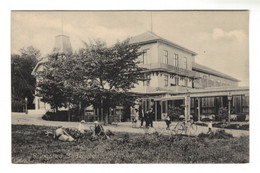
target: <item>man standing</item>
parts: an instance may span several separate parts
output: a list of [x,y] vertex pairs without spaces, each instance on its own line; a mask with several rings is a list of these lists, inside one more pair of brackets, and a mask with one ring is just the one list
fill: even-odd
[[143,127],[144,117],[142,107],[142,105],[139,105],[139,111],[138,109],[139,117],[139,118],[141,122],[141,127]]
[[148,116],[149,122],[151,126],[152,128],[153,126],[154,113],[152,108],[150,108]]

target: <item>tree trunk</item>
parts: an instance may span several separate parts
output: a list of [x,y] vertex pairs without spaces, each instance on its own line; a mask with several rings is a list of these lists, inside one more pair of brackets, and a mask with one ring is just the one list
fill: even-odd
[[71,121],[70,114],[70,104],[68,104],[68,121],[70,122]]
[[104,109],[104,124],[107,125],[108,123],[108,108],[104,107],[103,111]]
[[80,107],[81,116],[82,118],[80,119],[85,120],[85,104],[81,102],[81,107],[80,105],[81,109]]

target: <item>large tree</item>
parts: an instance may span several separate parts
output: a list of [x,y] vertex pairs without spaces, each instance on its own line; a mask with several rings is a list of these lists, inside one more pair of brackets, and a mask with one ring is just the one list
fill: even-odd
[[[138,45],[133,45],[129,44],[129,39],[122,42],[117,42],[113,47],[107,47],[104,42],[96,41],[95,44],[86,45],[86,48],[79,53],[78,58],[85,64],[88,69],[85,74],[85,78],[92,84],[91,89],[90,95],[91,99],[91,103],[96,107],[103,108],[105,117],[105,123],[107,123],[109,111],[109,108],[113,108],[118,105],[130,105],[134,103],[135,97],[132,93],[129,92],[139,80],[143,80],[143,75],[142,71],[145,69],[139,67],[138,56],[142,54],[138,51],[139,47]],[[82,73],[77,72],[78,75]]]
[[139,67],[137,58],[141,53],[137,50],[140,48],[136,45],[130,45],[127,40],[125,41],[116,43],[116,44],[108,48],[104,42],[97,41],[93,44],[84,44],[87,45],[76,54],[72,56],[58,56],[55,58],[50,58],[48,63],[45,66],[45,70],[39,73],[40,80],[38,86],[39,95],[43,97],[43,100],[54,105],[52,101],[55,97],[61,100],[55,100],[57,106],[61,106],[67,102],[75,104],[80,104],[80,107],[83,108],[90,104],[97,108],[103,108],[105,117],[104,119],[106,124],[109,111],[109,108],[113,108],[118,105],[122,105],[126,102],[128,106],[134,103],[135,95],[129,92],[139,80],[143,80],[143,76],[142,72],[144,69]]
[[11,77],[12,105],[12,111],[22,111],[24,103],[25,97],[29,98],[28,99],[28,106],[29,108],[33,108],[33,102],[34,96],[33,96],[35,88],[35,78],[30,74],[37,63],[37,58],[41,57],[40,56],[40,51],[34,47],[30,46],[31,47],[21,49],[19,54],[12,54],[11,57]]

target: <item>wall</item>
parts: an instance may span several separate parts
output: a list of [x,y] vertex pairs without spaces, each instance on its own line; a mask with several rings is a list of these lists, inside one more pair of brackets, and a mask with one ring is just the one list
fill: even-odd
[[164,63],[164,50],[168,51],[168,64],[170,65],[174,65],[174,54],[178,54],[179,58],[179,67],[182,68],[186,69],[186,67],[183,66],[183,60],[185,56],[187,58],[187,70],[192,70],[192,62],[194,61],[194,57],[189,53],[173,47],[163,43],[158,43],[158,62],[163,63]]
[[194,84],[195,84],[195,88],[200,88],[213,87],[230,86],[238,86],[238,82],[230,80],[216,76],[205,73],[199,72],[196,73],[199,74],[200,78],[201,79],[197,79]]
[[[158,59],[157,57],[158,53],[157,49],[158,51],[157,47],[157,43],[152,43],[150,44],[142,45],[140,49],[138,50],[141,52],[143,52],[143,50],[148,49],[150,49],[150,55],[149,64],[156,63],[158,63]],[[142,54],[138,57],[138,61],[142,62],[143,60],[143,54]]]

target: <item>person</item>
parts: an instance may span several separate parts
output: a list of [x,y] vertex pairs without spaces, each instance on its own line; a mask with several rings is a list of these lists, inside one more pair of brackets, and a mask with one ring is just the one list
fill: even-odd
[[55,138],[53,139],[57,139],[61,141],[74,141],[74,138],[71,137],[62,127],[63,126],[58,126],[58,129],[55,130],[54,135],[53,137]]
[[135,128],[136,128],[136,126],[138,118],[137,119],[138,115],[138,111],[136,108],[134,111],[134,116],[132,118],[132,127]]
[[98,121],[94,121],[94,126],[95,124],[94,130],[94,134],[98,136],[100,135],[104,135],[105,134],[104,129],[102,125],[99,125]]
[[145,125],[147,129],[149,126],[149,122],[150,124],[149,120],[150,118],[149,117],[150,113],[149,115],[149,110],[147,110],[144,115]]
[[153,123],[154,113],[152,108],[150,108],[149,111],[149,117],[148,115],[149,119],[149,124],[152,128],[153,127]]
[[208,125],[208,133],[207,134],[213,133],[212,132],[212,121],[210,121]]
[[143,127],[144,117],[142,107],[143,106],[139,105],[139,109],[138,114],[139,112],[139,118],[141,122],[140,126]]
[[171,119],[170,121],[170,116],[168,114],[165,121],[166,122],[167,128],[165,129],[169,130],[170,129]]
[[79,123],[78,128],[79,132],[83,134],[84,132],[85,134],[84,128],[85,130],[84,124],[87,123],[83,120]]

